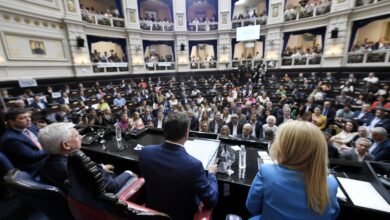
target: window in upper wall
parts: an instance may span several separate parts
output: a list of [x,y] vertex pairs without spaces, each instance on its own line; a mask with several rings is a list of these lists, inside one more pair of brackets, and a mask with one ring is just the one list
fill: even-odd
[[138,0],[139,14],[140,24],[140,28],[144,30],[155,31],[174,31],[174,25],[172,0]]

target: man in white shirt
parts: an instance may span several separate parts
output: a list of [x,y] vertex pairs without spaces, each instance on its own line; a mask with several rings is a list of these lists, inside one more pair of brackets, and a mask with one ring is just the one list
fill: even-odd
[[374,84],[378,83],[379,79],[378,77],[375,77],[374,72],[370,72],[368,77],[364,78],[363,80],[372,84]]

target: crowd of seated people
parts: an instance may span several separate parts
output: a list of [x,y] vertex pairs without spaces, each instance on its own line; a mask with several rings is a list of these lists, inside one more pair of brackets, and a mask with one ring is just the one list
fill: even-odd
[[159,19],[155,18],[153,14],[150,16],[146,13],[144,17],[141,18],[140,27],[144,30],[148,30],[167,31],[173,31],[173,21],[167,18],[163,19]]
[[353,47],[351,50],[353,52],[368,52],[378,50],[383,50],[390,49],[390,45],[386,37],[381,37],[379,41],[375,42],[375,43],[367,38],[365,38],[363,42],[357,42]]
[[205,31],[216,30],[218,29],[218,25],[214,15],[211,18],[207,17],[196,17],[189,21],[189,30],[192,31]]
[[[248,21],[244,21],[243,27],[244,26],[253,25],[256,23],[256,24],[265,25],[266,23],[266,13],[264,10],[262,13],[258,14],[257,15],[256,10],[253,10],[252,13],[249,13],[248,10],[244,16],[241,12],[237,17],[237,15],[233,16],[232,23],[233,21],[233,28],[242,26],[241,25],[241,24],[234,21],[239,21],[251,19]],[[256,18],[261,18],[259,22],[261,23],[253,22],[258,19]]]
[[[389,81],[378,77],[372,72],[365,76],[350,74],[345,79],[331,73],[299,73],[298,75],[278,72],[258,74],[256,70],[240,68],[239,72],[215,75],[211,74],[181,76],[180,80],[170,76],[93,81],[75,84],[40,87],[26,90],[23,94],[18,94],[16,90],[8,91],[3,88],[2,92],[10,110],[5,114],[0,141],[0,151],[12,161],[16,167],[37,176],[43,167],[55,159],[63,161],[68,153],[57,154],[55,150],[65,149],[70,152],[80,148],[80,137],[71,124],[63,124],[69,133],[58,131],[56,133],[67,139],[59,146],[51,146],[48,138],[57,139],[49,135],[52,129],[57,129],[56,123],[69,122],[80,125],[118,126],[125,133],[133,130],[148,127],[162,128],[162,124],[169,113],[175,111],[187,113],[190,119],[189,128],[193,131],[218,134],[223,138],[247,141],[272,143],[278,130],[284,123],[295,120],[308,121],[324,131],[330,157],[358,161],[369,160],[390,161],[390,141],[388,137],[390,130],[390,94],[388,85]],[[338,88],[347,81],[354,86],[354,91],[344,91]],[[105,175],[112,171],[112,167],[101,166],[100,172]],[[116,177],[107,177],[116,182]],[[25,158],[31,154],[33,158]]]
[[[296,77],[291,77],[287,74],[258,74],[249,69],[241,68],[239,73],[234,73],[230,75],[183,78],[180,84],[175,77],[165,79],[157,78],[120,80],[116,85],[111,82],[103,86],[98,81],[86,89],[83,84],[68,86],[60,89],[60,97],[53,99],[53,88],[48,88],[44,93],[36,94],[30,90],[19,96],[14,97],[8,94],[7,100],[12,100],[16,108],[29,108],[35,113],[34,122],[37,128],[41,128],[50,123],[71,121],[76,124],[98,125],[111,126],[118,123],[123,130],[142,128],[146,126],[161,127],[164,116],[171,111],[187,111],[191,118],[190,129],[196,131],[218,133],[229,131],[228,137],[260,141],[267,139],[284,122],[292,120],[302,120],[312,122],[322,130],[331,133],[329,142],[340,154],[354,146],[354,142],[359,134],[358,129],[362,125],[366,130],[366,138],[372,141],[373,146],[377,146],[374,137],[386,135],[390,128],[389,111],[390,107],[388,86],[381,84],[381,80],[372,73],[363,79],[358,79],[351,73],[347,79],[337,79],[329,72],[323,75],[318,73],[306,74],[301,73]],[[374,149],[372,153],[376,160],[382,160],[389,159],[389,155]],[[347,81],[355,87],[353,91],[346,91],[338,88]],[[384,129],[377,131],[378,135],[371,132],[376,126]],[[53,106],[58,106],[53,113]]]
[[[113,18],[122,18],[117,8],[109,8],[104,11],[94,10],[96,9],[92,6],[89,7],[82,4],[80,4],[82,18],[83,20],[88,22],[89,23],[95,23],[95,17],[98,23],[99,24],[106,25],[110,25],[110,19]],[[114,27],[115,26],[124,26],[124,25],[123,21],[115,20],[113,22]]]
[[106,51],[102,54],[96,50],[94,50],[94,51],[91,55],[91,59],[93,63],[104,62],[102,63],[115,62],[113,63],[120,62],[126,62],[127,59],[126,56],[123,56],[121,59],[118,55],[114,50],[110,50],[110,54]]
[[314,14],[315,7],[316,9],[316,15],[319,15],[324,14],[330,12],[330,7],[331,1],[327,0],[321,0],[315,1],[310,3],[309,0],[301,0],[298,5],[294,6],[290,5],[287,6],[285,11],[284,13],[285,21],[295,20],[297,18],[297,14],[299,14],[299,18],[303,18],[312,17]]
[[203,57],[196,56],[192,56],[190,59],[190,67],[193,68],[216,68],[215,57],[207,54],[207,55],[202,58]]
[[156,53],[152,53],[150,57],[145,57],[145,62],[150,62],[154,63],[161,62],[173,62],[173,57],[170,55],[166,55],[166,57],[160,56],[160,55]]

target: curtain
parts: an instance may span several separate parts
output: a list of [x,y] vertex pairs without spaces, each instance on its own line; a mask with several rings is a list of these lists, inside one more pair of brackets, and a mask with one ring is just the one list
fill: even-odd
[[283,47],[282,54],[287,45],[288,41],[291,35],[296,35],[307,34],[305,33],[316,35],[314,36],[321,35],[322,39],[322,44],[321,48],[323,51],[324,46],[326,30],[326,26],[322,27],[320,27],[312,29],[298,31],[292,32],[284,32],[283,41]]
[[361,28],[367,25],[372,22],[376,21],[377,20],[385,19],[390,17],[390,14],[385,14],[387,15],[383,15],[374,17],[361,20],[355,21],[354,20],[351,32],[351,36],[350,40],[349,47],[348,51],[351,51],[352,48],[356,38],[357,31]]
[[122,0],[115,0],[116,8],[118,9],[119,15],[123,18],[124,18],[122,4]]
[[[235,3],[240,0],[231,0],[231,17],[233,20],[234,11],[235,7]],[[268,14],[269,0],[265,0],[265,12],[267,16]],[[262,12],[262,11],[258,11],[257,14],[263,13]]]
[[240,0],[231,0],[231,17],[233,20],[233,17],[235,5],[236,2]]
[[[216,61],[218,57],[217,48],[217,40],[201,40],[197,41],[189,41],[189,48],[191,49],[190,54],[191,57],[192,51],[195,47],[193,46],[198,46],[200,44],[204,44],[212,46],[213,48],[213,50]],[[189,58],[191,58],[190,56]]]
[[[175,61],[175,54],[174,45],[174,41],[159,41],[143,40],[143,49],[145,57],[149,53],[149,49],[158,47],[158,45],[167,45],[165,46],[172,48],[170,49],[169,49],[165,47],[161,47],[160,51],[156,51],[156,53],[160,53],[159,52],[164,54],[169,53],[171,53],[173,57],[173,61]],[[158,54],[161,55],[163,54]],[[165,56],[164,58],[166,58]]]

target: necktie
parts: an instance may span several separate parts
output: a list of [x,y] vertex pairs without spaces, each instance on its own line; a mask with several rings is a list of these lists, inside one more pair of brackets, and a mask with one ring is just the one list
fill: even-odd
[[322,115],[327,116],[327,109],[324,108]]
[[26,129],[25,128],[24,133],[34,144],[39,150],[42,150],[42,146],[41,145],[38,141],[37,137],[30,131],[31,130]]

